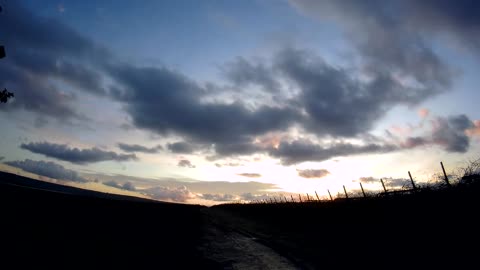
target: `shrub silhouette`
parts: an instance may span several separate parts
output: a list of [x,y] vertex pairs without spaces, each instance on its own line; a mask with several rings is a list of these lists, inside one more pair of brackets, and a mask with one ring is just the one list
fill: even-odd
[[0,91],[0,103],[5,103],[9,100],[7,99],[14,97],[14,94],[8,91],[6,90],[8,89],[4,89],[1,93]]

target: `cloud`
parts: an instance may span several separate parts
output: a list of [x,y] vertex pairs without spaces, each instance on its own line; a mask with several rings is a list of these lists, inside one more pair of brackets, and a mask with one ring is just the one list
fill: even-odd
[[436,117],[431,120],[432,130],[427,134],[420,136],[408,137],[399,145],[403,148],[414,148],[422,146],[428,146],[435,145],[443,147],[446,152],[453,152],[464,153],[468,151],[470,144],[470,140],[476,129],[475,122],[472,122],[466,115],[460,114],[462,115],[456,115],[445,117]]
[[261,176],[261,174],[255,173],[241,173],[237,174],[237,175],[250,178],[260,178]]
[[219,201],[233,201],[238,199],[238,196],[237,196],[230,194],[210,194],[206,193],[208,194],[203,194],[199,195],[199,197],[206,200]]
[[467,151],[469,147],[470,143],[470,138],[466,135],[466,131],[474,126],[473,122],[465,115],[458,115],[445,118],[438,117],[434,123],[434,130],[432,136],[432,142],[435,144],[440,145],[444,147],[446,151],[451,152],[458,152],[463,153]]
[[66,169],[61,165],[53,162],[38,161],[27,159],[23,161],[11,161],[5,162],[5,164],[19,168],[25,171],[48,177],[60,180],[64,180],[78,182],[86,182],[86,180],[79,176],[77,172],[72,170]]
[[1,161],[5,158],[3,156],[0,156],[0,161]]
[[234,61],[224,64],[221,68],[222,73],[224,77],[233,83],[238,89],[242,89],[251,85],[258,85],[262,86],[265,91],[270,92],[274,92],[280,90],[280,85],[273,75],[270,67],[267,67],[263,61],[257,61],[257,63],[253,63],[249,61],[242,57],[237,57]]
[[193,165],[189,160],[182,159],[184,160],[181,160],[179,161],[177,166],[181,167],[190,168],[194,168],[197,166]]
[[125,182],[125,183],[121,185],[115,181],[113,180],[109,180],[111,181],[107,181],[103,182],[103,184],[109,186],[120,189],[131,191],[135,191],[136,189],[134,185],[130,182]]
[[124,161],[135,160],[138,158],[133,154],[120,154],[110,151],[105,151],[95,147],[94,148],[86,149],[71,148],[65,144],[58,144],[46,142],[37,142],[35,143],[21,144],[20,148],[25,149],[37,154],[41,154],[48,157],[54,158],[65,161],[78,164],[83,164],[99,162],[104,161]]
[[337,143],[329,145],[325,147],[307,140],[297,140],[292,142],[283,142],[276,148],[271,148],[269,153],[272,157],[279,158],[284,165],[290,165],[308,161],[324,161],[334,157],[343,156],[362,154],[381,153],[393,152],[399,148],[397,146],[388,144],[376,144],[356,145],[348,143]]
[[196,148],[193,144],[185,142],[177,142],[173,143],[169,143],[168,142],[167,147],[171,152],[181,154],[189,154],[193,153],[196,149]]
[[[383,181],[386,187],[392,188],[411,187],[411,182],[409,179],[401,178],[383,177],[385,178],[381,178]],[[361,177],[358,181],[362,183],[373,184],[377,184],[381,185],[381,183],[380,178],[368,177]]]
[[396,78],[393,73],[382,70],[369,70],[369,80],[359,80],[352,71],[332,66],[314,54],[304,50],[288,49],[279,53],[276,57],[276,66],[280,72],[301,90],[298,98],[298,102],[308,115],[303,124],[306,129],[320,135],[326,135],[350,137],[366,132],[372,129],[374,123],[382,117],[388,110],[397,105],[413,105],[442,92],[447,88],[442,85],[438,86],[434,79],[413,85],[404,84]]
[[76,99],[72,93],[60,90],[51,80],[58,80],[87,92],[99,95],[105,94],[102,84],[102,78],[97,71],[100,61],[105,61],[109,56],[108,52],[66,25],[54,19],[39,16],[22,7],[17,1],[4,3],[4,11],[1,16],[0,31],[2,35],[2,42],[8,50],[7,55],[0,66],[0,87],[14,89],[15,95],[14,101],[2,106],[1,110],[12,110],[21,109],[63,120],[73,118],[82,119],[81,115],[75,110],[72,104]]
[[188,190],[187,187],[183,186],[175,188],[165,187],[161,186],[157,186],[157,187],[150,188],[143,191],[141,192],[149,196],[154,199],[167,201],[180,202],[185,202],[189,199],[192,199],[196,197],[193,193]]
[[330,174],[330,173],[328,170],[324,169],[308,169],[304,170],[297,170],[299,176],[305,178],[321,178],[326,176]]
[[112,77],[122,85],[122,89],[117,91],[115,98],[124,103],[127,111],[132,118],[133,124],[140,128],[146,129],[159,134],[174,134],[183,136],[195,142],[214,144],[216,148],[233,143],[251,141],[252,137],[269,131],[284,130],[298,117],[298,112],[290,107],[259,106],[254,109],[248,108],[239,101],[233,102],[201,102],[202,98],[207,91],[189,78],[178,72],[163,68],[144,68],[125,65],[111,66],[109,70]]
[[133,152],[152,153],[157,153],[164,148],[160,145],[153,147],[150,148],[136,144],[131,144],[119,143],[117,144],[120,149],[126,152]]
[[418,110],[418,115],[423,119],[429,116],[430,112],[429,110],[425,108],[422,108]]
[[[426,20],[416,20],[424,15],[415,12],[421,5],[414,4],[417,1],[373,1],[359,2],[354,0],[340,1],[328,0],[324,1],[304,0],[291,0],[290,2],[303,13],[320,20],[329,20],[334,22],[344,29],[345,35],[353,45],[365,65],[366,70],[377,72],[382,71],[392,72],[404,78],[409,78],[427,86],[424,91],[433,93],[449,85],[453,74],[451,70],[432,49],[426,41],[432,35],[425,35],[421,28],[426,25]],[[432,4],[426,5],[430,9],[436,6],[432,0]]]
[[224,167],[235,167],[242,166],[242,164],[241,163],[229,162],[227,163],[215,163],[215,166],[219,168]]
[[470,128],[466,130],[466,135],[472,137],[476,136],[479,137],[480,137],[480,120],[476,120],[474,121],[473,122],[473,127]]
[[409,137],[400,145],[404,148],[408,148],[407,149],[411,148],[415,148],[421,146],[423,146],[429,144],[429,142],[426,138],[420,137]]

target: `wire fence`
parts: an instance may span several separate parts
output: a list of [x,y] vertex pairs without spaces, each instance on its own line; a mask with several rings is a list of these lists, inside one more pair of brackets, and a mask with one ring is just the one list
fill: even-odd
[[[457,183],[453,183],[457,180],[450,179],[446,172],[443,162],[439,162],[443,173],[439,177],[441,181],[433,184],[423,183],[416,183],[414,180],[410,171],[408,171],[409,180],[401,189],[389,189],[382,178],[378,180],[383,188],[379,191],[366,191],[361,182],[359,182],[359,189],[353,190],[347,190],[347,186],[343,185],[343,193],[339,192],[336,196],[332,196],[331,191],[327,189],[328,196],[319,196],[317,192],[301,194],[294,194],[270,196],[266,198],[231,202],[234,204],[269,204],[316,203],[320,203],[343,200],[363,200],[371,198],[408,195],[426,191],[430,191],[436,189],[446,189],[451,188]],[[470,167],[463,168],[465,174],[461,179],[467,181],[473,177],[477,179],[479,175],[480,159],[476,161],[472,161]],[[472,166],[477,169],[472,170]]]

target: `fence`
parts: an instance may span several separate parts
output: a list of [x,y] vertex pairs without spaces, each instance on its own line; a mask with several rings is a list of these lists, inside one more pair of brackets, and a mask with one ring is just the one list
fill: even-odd
[[[244,202],[240,201],[234,203],[261,204],[267,204],[290,203],[314,203],[331,201],[338,200],[352,200],[365,199],[371,197],[378,197],[402,195],[413,194],[426,188],[424,187],[419,187],[415,182],[410,171],[408,171],[408,174],[411,186],[409,189],[405,189],[399,190],[398,189],[388,190],[382,178],[379,181],[383,187],[383,192],[378,192],[372,195],[367,193],[364,188],[361,182],[359,184],[361,196],[356,196],[355,197],[356,193],[350,192],[350,194],[344,184],[343,186],[344,198],[338,196],[335,198],[332,196],[330,190],[327,189],[328,199],[321,199],[316,191],[314,191],[315,197],[306,192],[306,196],[298,193],[298,200],[291,193],[289,199],[284,195],[273,196],[268,198],[248,201]],[[447,188],[452,186],[449,179],[444,167],[443,162],[439,162],[443,173],[443,180]]]

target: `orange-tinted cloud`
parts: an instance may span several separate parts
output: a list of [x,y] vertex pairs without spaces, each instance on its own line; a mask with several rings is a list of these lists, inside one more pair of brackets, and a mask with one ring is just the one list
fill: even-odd
[[419,109],[417,113],[418,113],[418,114],[421,118],[425,118],[429,116],[430,112],[427,108],[423,108]]
[[472,137],[476,136],[480,137],[480,120],[476,120],[472,122],[474,123],[474,125],[473,127],[468,129],[465,131],[466,135]]

